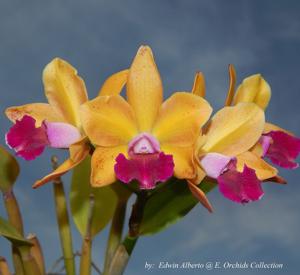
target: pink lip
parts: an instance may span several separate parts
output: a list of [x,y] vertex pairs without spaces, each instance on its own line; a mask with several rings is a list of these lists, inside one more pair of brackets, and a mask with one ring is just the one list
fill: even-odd
[[264,151],[264,156],[268,158],[275,164],[281,167],[289,169],[295,169],[300,165],[294,161],[298,156],[300,152],[300,139],[286,133],[282,131],[272,131],[262,136],[263,140],[269,139],[268,140],[270,143],[264,146],[264,143],[262,143],[263,148],[265,147]]
[[174,165],[173,159],[172,155],[166,155],[162,152],[154,154],[134,155],[127,159],[123,154],[119,154],[116,159],[116,163],[114,168],[117,178],[123,182],[128,183],[135,179],[135,180],[139,181],[141,189],[152,189],[156,187],[156,183],[165,181],[173,175]]
[[43,152],[46,146],[57,148],[67,148],[73,143],[80,139],[81,136],[79,130],[75,127],[71,125],[66,123],[52,122],[48,122],[44,121],[39,128],[35,126],[36,120],[30,116],[26,115],[21,119],[16,121],[15,125],[12,126],[9,131],[6,135],[6,142],[10,147],[16,151],[16,154],[22,157],[27,160],[33,160]]
[[118,179],[125,183],[129,183],[133,180],[139,181],[141,189],[154,189],[157,183],[165,181],[173,175],[174,168],[174,164],[172,155],[166,155],[162,152],[160,150],[159,142],[151,135],[147,133],[142,133],[129,142],[128,148],[129,160],[123,154],[119,154],[116,159],[115,172]]

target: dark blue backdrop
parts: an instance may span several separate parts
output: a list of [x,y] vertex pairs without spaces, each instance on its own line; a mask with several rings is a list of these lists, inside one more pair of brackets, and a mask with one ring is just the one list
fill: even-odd
[[[299,1],[260,0],[246,1],[197,0],[193,1],[141,1],[137,0],[123,1],[84,0],[80,1],[69,0],[33,1],[0,0],[0,103],[2,111],[8,106],[40,101],[45,101],[41,80],[42,68],[53,58],[58,56],[67,60],[76,67],[85,81],[91,98],[95,96],[102,82],[109,74],[127,67],[140,44],[148,44],[152,47],[163,79],[166,95],[176,90],[190,90],[195,70],[201,70],[206,74],[208,98],[216,109],[222,107],[227,87],[227,65],[232,62],[236,67],[239,81],[249,74],[260,72],[271,85],[273,97],[267,112],[267,119],[300,135],[299,119],[300,65],[300,6]],[[286,186],[265,184],[266,195],[260,202],[243,206],[237,205],[225,199],[216,190],[208,195],[215,208],[215,214],[209,214],[200,206],[196,207],[189,216],[164,232],[154,236],[141,239],[137,245],[126,274],[145,274],[145,261],[156,264],[163,260],[174,261],[259,261],[284,263],[282,274],[297,274],[299,261],[300,230],[299,207],[300,190],[299,171],[282,171],[290,183]],[[49,151],[33,163],[20,160],[22,171],[16,187],[16,194],[20,202],[25,221],[26,232],[36,232],[42,241],[48,266],[61,255],[55,221],[51,186],[46,186],[35,191],[31,190],[31,184],[50,170],[49,157],[53,151]],[[10,124],[3,114],[0,118],[1,144],[4,144],[4,135]],[[103,250],[107,230],[93,242],[95,250]],[[9,257],[10,250],[6,241],[0,238],[0,255]],[[80,249],[80,235],[74,232],[76,250]],[[102,261],[103,252],[95,252],[94,257],[96,262]],[[155,269],[152,274],[164,274],[177,272]],[[191,270],[178,270],[177,273],[197,273]],[[233,270],[221,270],[220,274],[232,274]],[[245,273],[258,274],[263,271],[246,270]],[[3,205],[0,201],[0,214],[4,215]]]

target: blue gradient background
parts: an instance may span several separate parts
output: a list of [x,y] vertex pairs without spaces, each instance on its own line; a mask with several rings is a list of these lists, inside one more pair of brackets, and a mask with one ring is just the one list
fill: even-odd
[[[128,67],[139,45],[148,44],[152,47],[164,82],[165,94],[169,95],[174,91],[191,89],[194,72],[200,69],[206,76],[208,97],[216,110],[222,106],[227,88],[227,66],[230,62],[235,65],[238,75],[238,82],[248,75],[259,72],[265,77],[272,87],[273,98],[267,112],[267,119],[300,135],[299,119],[300,67],[300,1],[261,0],[245,1],[198,0],[192,1],[131,1],[72,0],[31,1],[0,0],[0,97],[1,113],[8,106],[45,101],[41,79],[42,68],[55,56],[66,59],[78,69],[80,75],[84,78],[91,98],[95,96],[103,80],[112,73]],[[134,275],[147,273],[144,268],[145,262],[157,264],[161,261],[177,262],[186,261],[196,262],[215,261],[259,261],[283,263],[284,267],[281,271],[271,270],[223,270],[219,271],[179,270],[151,270],[151,274],[197,273],[208,274],[263,274],[273,272],[277,274],[299,274],[300,217],[299,212],[300,186],[300,170],[292,171],[282,171],[281,175],[289,181],[288,185],[265,184],[265,197],[260,201],[243,207],[225,199],[215,190],[208,195],[216,212],[210,215],[200,206],[195,207],[186,218],[157,235],[140,239],[130,261],[126,274]],[[31,162],[20,161],[22,171],[15,189],[24,216],[26,233],[37,232],[44,249],[48,268],[61,255],[56,227],[51,185],[32,191],[31,186],[34,181],[50,171],[49,159],[54,150],[48,150],[43,156]],[[102,261],[107,229],[94,242],[94,260],[98,263]],[[4,135],[10,124],[3,114],[0,118],[1,144],[5,144]],[[7,241],[0,238],[0,255],[10,257],[10,249]],[[81,244],[80,237],[74,226],[75,249],[79,251]],[[4,206],[0,201],[0,214],[5,217]],[[62,152],[61,159],[67,155]],[[69,176],[65,176],[66,184]]]

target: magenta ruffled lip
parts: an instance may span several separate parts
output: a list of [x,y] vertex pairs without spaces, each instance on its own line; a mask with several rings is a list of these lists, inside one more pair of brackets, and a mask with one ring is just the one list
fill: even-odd
[[[269,138],[269,144],[262,144],[265,152],[264,156],[269,159],[275,164],[281,167],[288,169],[293,169],[298,168],[299,164],[295,162],[295,161],[298,156],[300,152],[300,139],[286,133],[282,131],[272,131],[262,136],[265,138]],[[265,150],[267,145],[267,150]]]
[[119,154],[116,159],[116,163],[114,167],[115,173],[118,179],[125,183],[129,183],[133,180],[138,180],[141,189],[153,189],[158,182],[163,182],[170,178],[173,174],[174,168],[174,164],[172,155],[166,155],[162,152],[159,153],[151,154],[141,154],[131,155],[129,159],[125,158],[124,154]]
[[158,182],[163,182],[170,178],[173,174],[174,168],[173,155],[167,155],[160,151],[160,146],[158,141],[155,137],[148,133],[141,133],[131,140],[128,145],[128,152],[129,158],[127,159],[124,154],[119,154],[116,158],[116,163],[114,167],[116,177],[124,183],[128,183],[134,180],[138,181],[141,189],[153,189]]
[[15,124],[11,127],[6,135],[6,142],[9,147],[15,150],[16,154],[22,157],[26,160],[32,160],[41,154],[42,154],[46,146],[50,144],[47,136],[47,132],[45,123],[42,123],[40,127],[35,127],[35,119],[30,116],[24,115],[21,120],[17,120]]
[[227,198],[235,202],[242,203],[246,203],[260,199],[264,195],[261,185],[261,181],[257,177],[254,169],[252,169],[245,165],[242,172],[238,172],[236,168],[236,158],[227,156],[217,153],[207,153],[200,161],[202,167],[205,171],[208,176],[213,178],[217,180],[219,187],[220,192]]
[[57,122],[48,122],[44,121],[39,128],[35,126],[36,121],[32,116],[25,115],[19,120],[11,127],[6,135],[6,142],[9,147],[15,150],[16,154],[26,160],[32,160],[43,153],[44,149],[48,146],[56,148],[67,148],[73,143],[80,139],[81,135],[78,129],[70,124]]
[[261,199],[264,194],[261,184],[261,182],[257,177],[254,169],[252,169],[245,165],[243,171],[239,172],[236,170],[231,169],[220,175],[217,179],[220,192],[227,198],[235,202],[242,203],[246,203],[257,200]]

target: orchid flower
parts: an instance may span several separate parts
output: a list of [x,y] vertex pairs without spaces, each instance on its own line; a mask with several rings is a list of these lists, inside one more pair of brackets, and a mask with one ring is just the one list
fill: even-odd
[[[290,132],[270,123],[266,123],[264,129],[262,136],[252,150],[256,154],[261,157],[269,159],[272,163],[283,168],[294,169],[300,165],[294,161],[298,156],[300,152],[300,139],[296,137]],[[261,75],[257,74],[246,78],[238,88],[234,99],[234,103],[245,102],[253,102],[265,110],[269,103],[271,96],[271,89],[268,83],[263,78]]]
[[114,95],[100,96],[93,100],[85,103],[81,106],[81,114],[82,124],[85,132],[96,148],[92,156],[91,185],[96,186],[102,186],[110,184],[118,179],[126,184],[134,180],[138,181],[141,189],[153,189],[158,182],[164,182],[173,175],[178,178],[195,178],[195,171],[193,163],[193,147],[201,130],[201,126],[205,124],[211,113],[212,109],[206,100],[190,93],[178,92],[163,102],[163,91],[161,79],[155,63],[151,48],[142,45],[138,51],[129,70],[126,87],[127,101],[116,93]]
[[10,107],[6,111],[7,116],[14,124],[6,135],[6,143],[17,152],[15,153],[27,160],[34,159],[44,151],[45,147],[62,148],[70,148],[70,158],[66,161],[52,173],[36,183],[36,187],[52,179],[65,173],[83,160],[88,153],[89,149],[87,145],[85,135],[82,129],[78,110],[80,105],[88,100],[85,84],[82,79],[78,76],[75,68],[65,61],[56,57],[46,66],[43,72],[43,81],[45,93],[49,103],[34,103],[21,106]]
[[[245,82],[238,88],[234,101],[235,106],[223,108],[213,117],[206,131],[206,136],[199,136],[200,145],[196,146],[196,159],[198,162],[198,170],[197,177],[189,183],[190,188],[204,206],[211,210],[211,206],[203,192],[199,188],[195,188],[195,184],[199,183],[206,175],[217,180],[220,192],[227,198],[235,202],[244,203],[260,199],[264,195],[261,185],[262,181],[270,180],[282,182],[281,178],[277,176],[278,171],[262,159],[263,156],[269,156],[273,162],[287,166],[295,166],[294,160],[299,153],[300,147],[299,140],[283,131],[278,130],[279,128],[265,122],[263,109],[267,106],[271,95],[269,86],[260,75],[255,75],[243,81]],[[234,67],[230,66],[230,85],[225,105],[230,105],[234,95],[235,75]],[[272,128],[271,132],[267,129]],[[285,143],[285,146],[279,147]]]
[[217,180],[220,191],[225,197],[237,202],[243,203],[259,199],[263,194],[261,187],[261,181],[267,178],[272,178],[277,174],[277,170],[268,164],[259,157],[249,152],[259,139],[263,131],[265,120],[264,113],[255,103],[241,103],[232,107],[225,107],[216,113],[211,120],[205,135],[205,143],[197,150],[198,168],[198,175],[210,177]]
[[[49,103],[34,103],[21,106],[10,107],[6,111],[7,116],[14,124],[6,135],[7,144],[16,151],[16,154],[27,160],[32,160],[44,152],[45,147],[62,148],[69,148],[70,153],[70,157],[64,162],[54,171],[34,184],[35,188],[57,177],[62,175],[80,163],[87,155],[90,149],[87,139],[82,127],[79,115],[79,106],[88,100],[85,84],[82,79],[78,76],[75,68],[65,61],[56,57],[45,68],[43,72],[43,79],[45,94]],[[125,70],[113,75],[105,81],[100,91],[102,94],[119,93],[125,83],[127,70]]]

